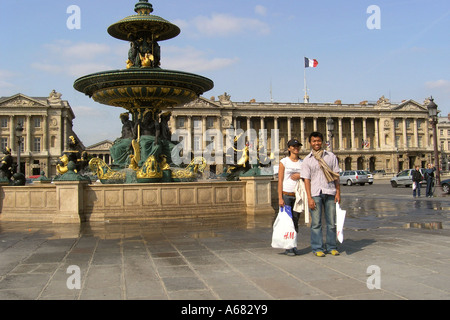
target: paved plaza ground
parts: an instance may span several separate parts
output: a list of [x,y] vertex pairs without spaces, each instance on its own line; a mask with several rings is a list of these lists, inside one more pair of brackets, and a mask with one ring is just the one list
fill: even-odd
[[391,188],[387,181],[377,181],[373,186],[342,186],[342,207],[348,211],[344,234],[344,242],[339,246],[341,256],[314,257],[309,246],[309,228],[300,226],[298,247],[302,254],[293,257],[282,254],[283,250],[270,248],[273,216],[223,224],[219,221],[206,223],[187,221],[162,224],[150,223],[105,223],[74,225],[58,225],[22,222],[0,222],[0,300],[7,300],[90,300],[95,299],[132,300],[136,299],[181,300],[280,300],[288,299],[341,300],[405,299],[444,300],[450,299],[450,197],[440,196],[432,199],[426,198],[413,199],[411,189]]

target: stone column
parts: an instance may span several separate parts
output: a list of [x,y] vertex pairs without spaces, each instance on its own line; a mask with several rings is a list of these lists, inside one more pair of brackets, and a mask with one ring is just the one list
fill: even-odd
[[201,146],[200,150],[201,149],[203,152],[206,146],[206,116],[202,116],[202,129],[201,127],[202,133]]
[[287,126],[288,136],[288,140],[289,142],[292,138],[292,132],[291,134],[292,129],[292,125],[291,123],[292,117],[287,117]]
[[301,150],[305,150],[306,146],[305,135],[305,118],[301,117],[303,118],[300,118],[300,130],[301,140],[300,142],[304,145],[301,148]]
[[[280,141],[275,138],[271,135],[271,139],[272,143],[271,144],[271,149],[273,153],[274,151],[275,150],[279,150],[279,145]],[[274,130],[277,131],[278,131],[278,116],[274,117]],[[276,135],[278,138],[279,140],[279,131]]]
[[313,131],[314,131],[316,132],[318,128],[317,123],[318,119],[319,118],[315,117],[313,119]]
[[48,155],[48,116],[46,115],[44,116],[43,117],[43,121],[42,125],[43,135],[42,147],[42,151]]
[[33,151],[32,148],[31,130],[32,132],[31,125],[31,116],[29,115],[27,116],[26,117],[26,140],[25,147],[26,145],[24,152],[29,153]]
[[192,129],[192,117],[193,116],[189,115],[187,117],[187,123],[186,127],[187,135],[185,145],[183,148],[185,148],[191,152],[193,151],[193,143],[192,138],[193,140]]
[[350,117],[351,123],[351,148],[352,150],[356,150],[355,141],[355,128],[354,123],[355,119],[353,116],[351,119]]
[[10,128],[10,132],[9,147],[10,147],[12,151],[16,151],[17,153],[17,145],[15,139],[15,129],[14,120],[14,116],[10,116],[10,122],[9,126]]
[[337,148],[335,149],[342,150],[343,150],[343,129],[342,122],[343,118],[341,117],[339,117],[338,120],[338,125],[339,143],[339,148]]
[[419,147],[418,142],[418,122],[417,124],[418,119],[414,119],[414,147],[417,148]]
[[404,118],[403,117],[402,125],[403,143],[403,147],[405,150],[408,146],[407,145],[407,135],[406,120],[408,119]]
[[379,119],[374,118],[375,137],[374,138],[374,148],[377,149],[379,148]]
[[365,148],[364,143],[365,145],[365,143],[367,139],[367,118],[363,118],[362,120],[363,128],[363,144],[364,142],[362,149],[364,149]]

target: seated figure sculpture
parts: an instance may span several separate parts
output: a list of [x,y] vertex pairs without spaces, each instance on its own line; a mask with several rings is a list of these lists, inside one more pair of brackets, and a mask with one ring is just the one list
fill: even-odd
[[129,119],[129,113],[124,113],[119,116],[123,124],[122,129],[122,133],[121,137],[115,140],[114,144],[111,148],[110,151],[113,162],[114,165],[121,168],[127,168],[130,164],[130,157],[133,153],[132,145],[132,141],[136,138],[136,132],[135,123]]
[[11,155],[11,149],[7,146],[4,151],[3,150],[4,155],[1,161],[0,166],[0,180],[5,180],[9,181],[11,178],[13,174],[13,168],[12,170],[13,163],[13,159]]

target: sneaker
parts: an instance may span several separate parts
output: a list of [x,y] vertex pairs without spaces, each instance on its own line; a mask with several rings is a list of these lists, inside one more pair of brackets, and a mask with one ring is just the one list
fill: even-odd
[[331,250],[331,252],[329,252],[331,255],[336,256],[340,255],[339,251],[335,250],[337,249],[332,249],[334,250]]
[[295,247],[294,249],[293,247],[294,254],[297,255],[301,255],[302,254],[300,250],[299,250]]
[[325,257],[325,253],[321,251],[316,251],[318,252],[314,252],[314,255],[318,257]]

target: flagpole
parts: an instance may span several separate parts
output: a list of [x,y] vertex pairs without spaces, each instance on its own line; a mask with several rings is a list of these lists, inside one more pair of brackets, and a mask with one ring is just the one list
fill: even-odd
[[307,89],[306,72],[306,66],[304,63],[304,91],[305,93],[303,102],[305,103],[309,103],[309,98],[307,94]]

